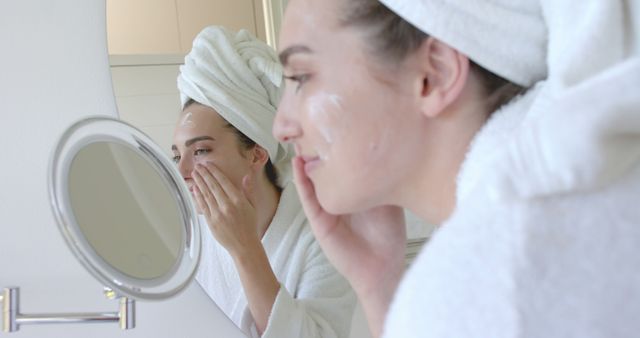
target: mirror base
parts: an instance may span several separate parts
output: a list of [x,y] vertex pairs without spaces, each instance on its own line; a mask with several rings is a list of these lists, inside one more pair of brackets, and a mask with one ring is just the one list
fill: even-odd
[[126,330],[135,328],[135,301],[126,297],[119,298],[119,312],[93,313],[71,313],[49,314],[21,314],[19,310],[20,306],[20,291],[18,287],[3,288],[3,290],[0,300],[2,304],[3,320],[3,332],[9,333],[18,331],[21,325],[46,324],[85,323],[108,323],[115,322],[119,323],[121,329]]

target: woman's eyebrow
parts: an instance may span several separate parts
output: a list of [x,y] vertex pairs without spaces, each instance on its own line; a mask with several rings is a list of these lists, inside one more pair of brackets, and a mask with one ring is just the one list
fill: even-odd
[[[197,142],[206,140],[215,141],[215,138],[214,138],[210,136],[197,136],[199,137],[195,137],[186,141],[185,142],[185,147],[189,147],[193,144]],[[177,150],[177,149],[176,145],[172,145],[172,150]]]
[[279,57],[280,61],[283,66],[286,66],[288,62],[291,55],[298,53],[313,53],[311,49],[309,47],[302,45],[294,45],[284,49],[281,53],[280,51]]
[[[185,147],[188,147],[195,143],[199,141],[208,140],[215,141],[215,138],[208,136],[200,136],[193,138],[186,141],[185,143]],[[178,151],[178,149],[176,145],[174,143],[171,147],[172,151]]]

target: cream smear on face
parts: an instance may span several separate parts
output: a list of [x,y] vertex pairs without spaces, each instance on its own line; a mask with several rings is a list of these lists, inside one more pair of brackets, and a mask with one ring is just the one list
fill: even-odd
[[[193,122],[194,115],[195,114],[189,111],[188,111],[184,113],[184,115],[180,121],[180,126],[186,128],[192,129],[196,127],[196,125],[194,121]],[[195,157],[197,158],[193,158],[193,165],[198,164],[206,164],[207,160],[203,158]],[[198,113],[198,111],[195,112]]]
[[323,160],[327,160],[332,147],[336,139],[336,123],[340,121],[339,115],[343,114],[342,99],[341,97],[335,94],[331,94],[324,92],[322,92],[313,96],[308,99],[308,110],[310,119],[318,130],[325,143],[322,147],[317,147],[318,156]]
[[195,127],[195,124],[192,119],[193,117],[193,116],[192,112],[186,112],[180,123],[181,126],[188,127]]

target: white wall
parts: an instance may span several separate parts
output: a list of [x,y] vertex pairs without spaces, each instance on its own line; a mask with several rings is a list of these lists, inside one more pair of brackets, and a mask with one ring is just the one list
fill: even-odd
[[196,35],[205,27],[212,24],[221,25],[234,30],[246,29],[259,38],[265,40],[265,30],[262,0],[107,0],[107,16],[108,42],[110,54],[122,55],[139,54],[186,54],[191,48],[192,42]]
[[[51,312],[111,311],[117,309],[114,302],[105,300],[101,293],[101,286],[73,258],[59,233],[49,206],[47,186],[47,170],[50,153],[58,137],[72,122],[89,115],[116,115],[107,57],[104,0],[6,0],[0,2],[0,142],[2,148],[2,166],[0,176],[0,287],[18,286],[22,289],[21,308],[24,313]],[[209,337],[215,332],[220,336],[234,337],[224,332],[230,323],[211,317],[217,310],[197,286],[192,286],[183,294],[166,302],[138,304],[138,327],[131,331],[120,331],[115,324],[44,326],[25,326],[17,333],[0,335],[10,337],[90,337],[95,338],[125,336],[132,337]]]
[[112,65],[111,69],[115,95],[118,108],[121,119],[137,127],[150,136],[168,154],[172,154],[171,147],[174,128],[177,122],[181,109],[176,79],[179,73],[179,64],[172,64],[172,58],[166,58],[168,62],[158,65],[140,65],[136,66],[126,65]]

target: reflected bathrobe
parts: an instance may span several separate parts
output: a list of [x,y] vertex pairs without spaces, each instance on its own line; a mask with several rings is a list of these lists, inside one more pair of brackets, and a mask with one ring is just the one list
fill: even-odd
[[543,0],[543,9],[549,28],[549,78],[528,93],[497,112],[475,138],[459,175],[456,210],[435,234],[402,281],[385,323],[385,337],[416,337],[567,338],[618,338],[640,336],[640,62],[638,56],[640,8],[637,1],[559,1]]
[[[320,247],[314,237],[300,203],[293,182],[285,186],[274,218],[263,238],[262,242],[274,273],[281,284],[263,338],[346,338],[349,334],[356,298],[347,281],[332,266],[322,252]],[[201,263],[196,279],[210,297],[248,337],[259,337],[243,291],[241,282],[231,257],[223,247],[219,245],[209,230],[205,219],[201,217],[200,224],[203,235],[203,249]]]

